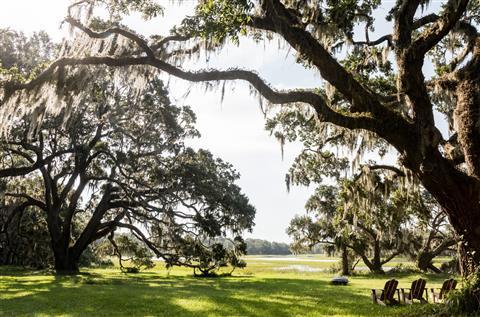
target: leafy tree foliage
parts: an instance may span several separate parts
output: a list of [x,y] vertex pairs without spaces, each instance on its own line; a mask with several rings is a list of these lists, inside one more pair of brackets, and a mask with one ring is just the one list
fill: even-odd
[[[38,215],[38,223],[45,223],[44,231],[48,228],[57,271],[76,271],[81,254],[96,240],[111,234],[118,228],[130,230],[135,237],[151,248],[156,256],[165,258],[170,265],[187,264],[180,251],[188,247],[184,243],[198,244],[202,239],[231,234],[235,236],[252,227],[255,210],[234,183],[239,176],[229,164],[215,158],[205,150],[195,151],[184,146],[184,139],[199,136],[193,125],[196,117],[188,107],[180,108],[170,104],[164,85],[158,79],[148,82],[149,89],[143,93],[140,100],[135,98],[135,93],[127,89],[115,89],[107,82],[97,80],[88,97],[83,98],[79,107],[70,111],[64,111],[58,116],[39,117],[41,124],[20,119],[16,120],[10,133],[2,142],[1,175],[7,182],[2,194],[12,202],[10,208],[2,209],[2,216],[7,218],[6,224],[18,223],[39,235],[43,233],[24,220],[27,215]],[[144,254],[135,266],[145,265],[148,253],[146,249],[121,236],[116,249],[129,253]],[[227,256],[217,247],[205,246],[203,252],[213,252],[216,260],[220,260],[219,252]],[[1,227],[7,235],[13,226]],[[17,226],[14,232],[19,236],[23,231]],[[26,62],[17,58],[16,66]],[[28,74],[28,64],[21,73]],[[190,256],[197,256],[200,247]]]
[[276,242],[271,242],[266,240],[249,238],[245,240],[247,247],[247,254],[252,255],[287,255],[291,254],[290,248],[288,244],[284,243]]
[[[356,153],[360,147],[364,153],[377,152],[379,143],[392,146],[398,154],[398,164],[421,182],[446,212],[457,234],[462,240],[469,270],[480,262],[480,202],[480,139],[478,131],[480,95],[480,38],[477,31],[480,6],[476,0],[448,0],[427,10],[429,2],[420,0],[397,0],[390,9],[385,21],[377,21],[381,15],[375,13],[385,4],[380,1],[240,0],[199,0],[195,16],[186,19],[170,36],[146,39],[109,21],[102,30],[89,28],[89,17],[74,14],[75,8],[116,3],[108,1],[85,0],[72,7],[66,21],[78,30],[79,50],[65,50],[63,55],[33,80],[24,82],[10,78],[3,86],[3,106],[6,114],[22,109],[27,112],[48,100],[60,99],[83,90],[84,84],[73,87],[55,79],[66,69],[79,81],[95,77],[97,72],[80,72],[84,65],[105,65],[113,67],[143,66],[142,70],[159,70],[193,82],[236,80],[247,80],[269,103],[285,105],[280,112],[306,115],[317,128],[316,143],[325,147],[335,135],[343,134],[341,148]],[[273,89],[254,72],[239,69],[190,72],[177,67],[176,61],[204,48],[208,50],[220,49],[228,40],[238,41],[244,33],[260,42],[277,36],[296,51],[299,62],[318,71],[326,82],[314,90],[277,91]],[[449,135],[442,135],[434,116],[434,111],[442,112],[450,124]],[[427,80],[422,68],[428,61],[435,65],[435,74]],[[38,94],[39,88],[56,89],[52,82],[56,82],[57,96]],[[152,0],[134,1],[136,9],[143,10]],[[379,29],[380,22],[385,34],[372,40],[372,29]],[[121,8],[126,2],[118,2],[115,7]],[[27,108],[22,102],[30,103]]]
[[[49,245],[48,230],[45,217],[41,212],[24,203],[20,202],[15,198],[3,196],[7,184],[1,179],[0,224],[0,264],[12,264],[42,268],[47,266],[51,263],[53,256]],[[31,38],[26,36],[21,32],[17,32],[9,29],[0,29],[0,77],[6,76],[25,79],[35,75],[37,70],[54,56],[55,46],[45,32],[34,33]],[[35,181],[29,181],[9,182],[30,191],[35,190]]]
[[[54,261],[47,221],[45,213],[38,209],[30,206],[30,202],[26,202],[19,198],[3,196],[0,211],[0,264],[7,265],[19,265],[42,269],[51,266]],[[82,254],[79,260],[79,266],[89,266],[93,264],[102,264],[102,260],[98,254],[89,246]],[[87,223],[85,217],[79,216],[74,219],[75,223],[74,227],[78,228],[83,226]],[[30,192],[39,191],[41,187],[37,186],[39,179],[34,179],[31,183]],[[13,181],[14,186],[20,186],[26,191],[25,182],[17,182]],[[4,187],[1,194],[5,193]]]
[[56,45],[52,43],[48,35],[42,31],[35,33],[30,37],[25,36],[22,32],[18,32],[8,29],[0,29],[0,53],[1,69],[0,74],[6,74],[8,70],[12,73],[16,73],[20,76],[28,77],[35,75],[35,71],[41,67],[45,67],[45,63],[49,62],[54,57],[56,50]]
[[[137,104],[127,95],[108,96],[108,87],[99,85],[78,111],[73,112],[66,125],[62,126],[62,118],[48,117],[33,136],[29,134],[31,125],[24,121],[19,122],[2,145],[3,154],[1,175],[10,179],[21,177],[26,182],[42,187],[42,191],[30,192],[17,184],[7,184],[5,196],[18,198],[29,206],[40,209],[46,214],[57,270],[76,270],[80,255],[94,241],[110,234],[118,228],[128,229],[140,240],[147,244],[158,257],[164,257],[168,263],[173,256],[176,264],[184,264],[181,249],[186,248],[185,243],[195,244],[200,239],[230,234],[239,235],[244,230],[252,227],[255,210],[233,182],[239,177],[229,164],[215,158],[208,152],[201,150],[197,152],[183,146],[183,139],[199,134],[193,127],[195,117],[189,108],[180,108],[170,104],[165,90],[160,81],[153,81],[148,84],[150,88]],[[75,218],[87,215],[86,226],[75,227]],[[131,250],[134,245],[122,240],[119,249]],[[142,226],[148,231],[148,235],[142,230]]]
[[[113,230],[109,235],[107,239],[102,239],[95,248],[95,253],[103,257],[116,256],[121,270],[126,273],[137,273],[142,269],[148,269],[152,268],[156,265],[153,260],[154,254],[143,242],[139,240],[132,234],[121,233],[116,235]],[[123,265],[127,261],[127,266]]]
[[181,263],[181,265],[193,268],[195,276],[215,276],[221,268],[231,266],[230,272],[221,274],[230,275],[237,268],[242,268],[246,267],[246,262],[240,258],[246,254],[246,245],[243,239],[239,235],[232,240],[228,239],[228,243],[220,241],[226,239],[209,239],[202,241],[186,235],[181,241],[176,243],[175,255],[166,258],[167,268]]
[[[378,173],[374,173],[376,185],[374,189],[369,190],[357,185],[354,181],[344,180],[341,189],[333,186],[320,186],[306,204],[306,208],[313,214],[313,218],[309,216],[298,216],[292,220],[288,232],[294,239],[294,247],[298,249],[303,248],[309,248],[318,243],[324,243],[334,245],[340,248],[344,246],[352,250],[359,257],[372,272],[382,272],[382,266],[403,252],[412,240],[412,233],[408,225],[412,215],[406,207],[408,203],[400,191],[392,192],[385,190],[385,184],[388,180],[382,178]],[[359,203],[351,203],[358,199]]]
[[49,242],[48,230],[45,218],[41,212],[33,208],[24,208],[22,204],[8,203],[3,199],[0,208],[0,264],[19,265],[40,268],[46,268],[52,261],[53,257]]
[[397,256],[402,254],[411,256],[422,271],[441,272],[433,264],[433,259],[449,250],[456,242],[451,229],[445,221],[445,215],[431,196],[424,192],[420,195],[405,190],[386,175],[364,169],[363,174],[373,177],[375,187],[370,189],[364,188],[359,179],[365,175],[358,175],[356,180],[341,180],[342,187],[320,185],[306,204],[306,208],[310,215],[296,216],[291,222],[287,231],[294,240],[291,248],[301,253],[317,244],[330,245],[342,253],[343,273],[348,274],[350,265],[346,248],[352,250],[372,272],[382,272],[382,266]]

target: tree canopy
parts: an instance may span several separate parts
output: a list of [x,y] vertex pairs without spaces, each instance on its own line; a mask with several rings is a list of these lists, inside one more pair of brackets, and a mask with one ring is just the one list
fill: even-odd
[[[206,269],[199,257],[207,258],[212,253],[217,261],[224,261],[228,253],[225,247],[206,243],[209,238],[230,237],[234,242],[234,254],[228,258],[231,264],[239,264],[238,256],[244,253],[244,243],[240,236],[243,231],[252,229],[255,210],[235,182],[240,177],[230,164],[216,158],[206,150],[193,150],[184,144],[185,140],[200,136],[194,127],[195,115],[188,106],[179,107],[170,103],[166,89],[159,79],[150,80],[140,98],[132,90],[111,85],[108,69],[103,78],[98,78],[87,95],[83,95],[76,108],[62,109],[57,116],[37,112],[38,122],[22,118],[15,119],[9,133],[0,143],[0,175],[5,183],[2,192],[6,213],[5,231],[7,235],[12,229],[7,227],[26,218],[32,208],[41,211],[34,213],[41,222],[46,222],[57,270],[77,270],[80,256],[92,242],[108,236],[111,241],[116,230],[126,230],[152,250],[155,256],[164,258],[168,265],[186,265],[196,268]],[[116,242],[131,251],[135,243]],[[207,261],[210,270],[220,264]],[[22,65],[23,60],[18,59],[15,65]]]

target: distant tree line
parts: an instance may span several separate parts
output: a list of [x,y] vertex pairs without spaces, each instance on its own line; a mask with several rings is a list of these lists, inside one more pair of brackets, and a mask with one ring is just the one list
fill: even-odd
[[[247,255],[287,255],[294,254],[291,249],[291,247],[289,244],[280,242],[271,242],[267,240],[249,238],[245,240],[247,247]],[[317,245],[309,249],[307,253],[314,254],[322,254],[327,251],[325,251],[322,245]]]
[[290,248],[287,243],[275,242],[271,242],[266,240],[249,238],[245,240],[247,245],[247,255],[286,255],[291,254]]
[[[294,244],[264,240],[263,239],[247,238],[245,240],[247,255],[289,255],[298,253],[292,248]],[[328,256],[336,256],[335,250],[330,250],[332,249],[320,244],[318,244],[307,250],[302,250],[301,254],[324,254]],[[222,244],[225,248],[229,250],[234,248],[234,244],[228,239],[222,237],[218,237],[213,240],[205,240],[204,242],[205,244],[216,243]]]

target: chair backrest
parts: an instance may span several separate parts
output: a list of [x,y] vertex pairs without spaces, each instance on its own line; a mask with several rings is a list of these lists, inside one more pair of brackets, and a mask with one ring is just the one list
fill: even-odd
[[398,281],[394,279],[391,279],[386,282],[382,293],[380,299],[383,300],[393,300],[397,289],[398,283]]
[[442,286],[440,293],[440,298],[442,298],[452,290],[453,290],[456,288],[457,282],[455,279],[447,279],[449,280],[445,280]]
[[425,291],[426,284],[426,280],[421,278],[412,282],[411,287],[411,298],[414,299],[422,299]]

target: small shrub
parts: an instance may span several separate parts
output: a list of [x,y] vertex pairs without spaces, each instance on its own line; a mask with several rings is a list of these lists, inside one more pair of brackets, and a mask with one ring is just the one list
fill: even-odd
[[400,263],[388,271],[388,274],[413,274],[422,272],[415,266],[413,265],[406,265],[402,263]]
[[454,291],[449,293],[446,300],[446,305],[450,313],[455,314],[469,314],[478,313],[480,310],[480,304],[479,299],[480,293],[480,272],[478,268],[476,271],[466,278],[465,278],[463,287]]
[[100,258],[102,259],[98,259],[95,263],[96,266],[103,267],[113,267],[114,265],[113,261],[109,258]]
[[341,265],[339,263],[335,263],[333,264],[326,269],[327,272],[332,274],[336,274],[340,272],[341,272]]
[[97,281],[95,279],[91,278],[88,278],[84,280],[83,283],[85,284],[92,285],[97,284]]
[[458,261],[457,257],[455,257],[450,260],[450,261],[442,263],[440,269],[443,272],[451,274],[458,274],[459,272],[459,268]]
[[424,305],[413,305],[409,307],[409,309],[401,314],[402,317],[450,317],[452,316],[448,313],[444,304],[428,304]]
[[139,271],[140,271],[138,267],[124,267],[123,270],[124,273],[139,273]]

